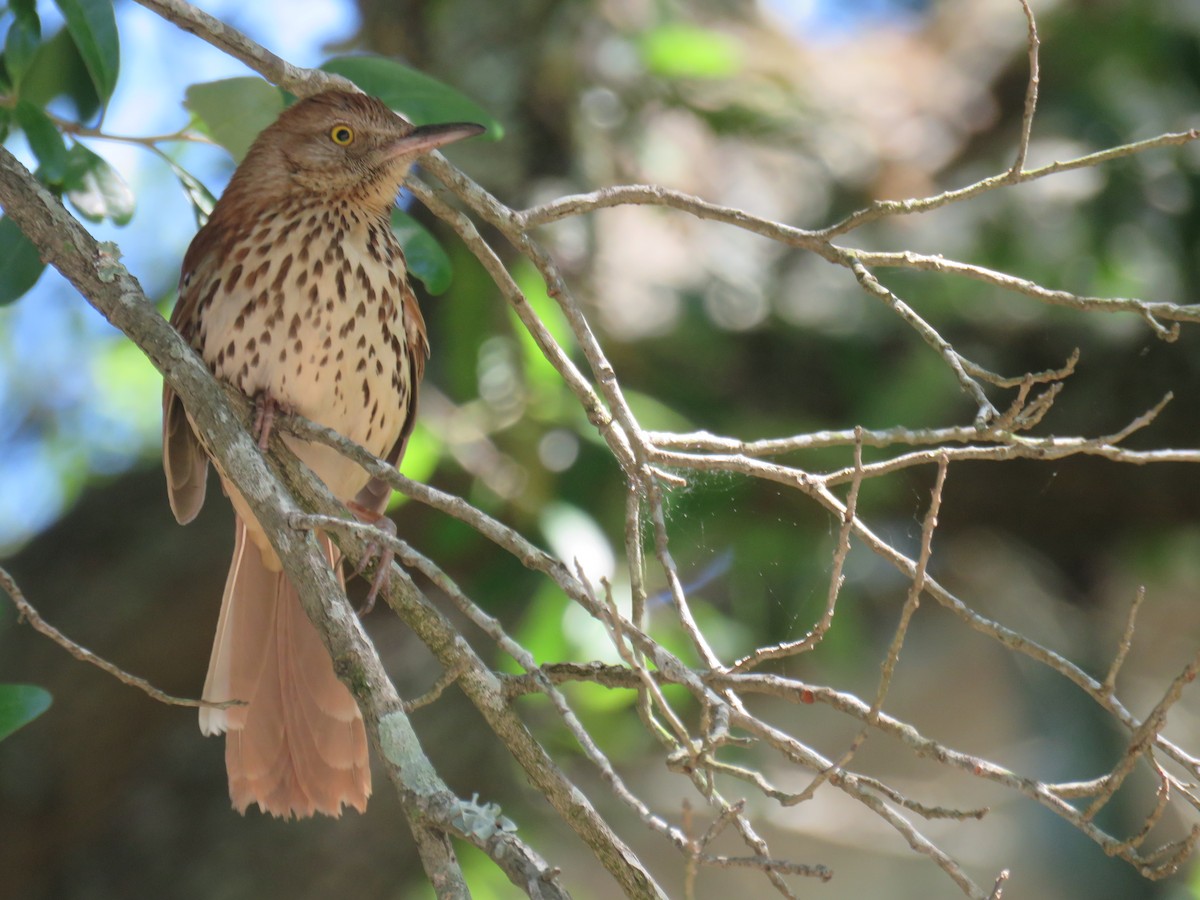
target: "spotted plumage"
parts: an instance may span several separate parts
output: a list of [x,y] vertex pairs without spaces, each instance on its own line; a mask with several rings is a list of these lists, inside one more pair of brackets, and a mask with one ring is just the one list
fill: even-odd
[[[294,104],[259,136],[185,256],[173,323],[218,378],[257,400],[263,409],[283,408],[332,428],[378,455],[397,463],[414,422],[417,392],[428,350],[424,323],[406,277],[404,256],[389,226],[390,209],[412,161],[427,150],[482,131],[477,125],[413,126],[372,97],[330,90]],[[227,734],[226,758],[233,804],[242,812],[252,803],[277,816],[338,815],[345,804],[363,810],[371,785],[362,715],[334,669],[273,549],[235,486],[221,478],[237,515],[235,554],[228,577],[204,697],[211,700],[242,699],[248,705],[200,711],[203,732]],[[177,396],[164,387],[164,463],[172,508],[180,523],[194,519],[204,500],[208,456]],[[390,491],[332,448],[284,437],[290,448],[342,499],[370,517],[381,513]],[[338,567],[338,552],[322,537],[331,565]]]

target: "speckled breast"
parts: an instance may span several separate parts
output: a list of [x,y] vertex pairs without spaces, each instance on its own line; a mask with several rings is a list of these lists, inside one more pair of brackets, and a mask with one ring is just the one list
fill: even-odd
[[[399,437],[409,406],[409,356],[403,295],[408,290],[402,253],[385,218],[369,218],[348,205],[297,204],[259,216],[224,252],[214,281],[205,286],[200,302],[199,349],[217,377],[232,383],[251,398],[266,393],[282,407],[332,428],[379,456],[387,453]],[[362,470],[328,448],[295,442],[292,447],[340,499],[350,499],[367,480]]]

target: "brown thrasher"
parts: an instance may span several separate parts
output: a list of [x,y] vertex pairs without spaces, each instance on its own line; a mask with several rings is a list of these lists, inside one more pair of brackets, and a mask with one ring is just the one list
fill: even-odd
[[[390,209],[414,159],[431,149],[483,132],[482,126],[462,123],[415,127],[372,97],[333,89],[297,102],[259,135],[185,255],[172,323],[218,377],[257,401],[261,446],[274,408],[288,410],[333,429],[396,464],[414,423],[417,390],[428,351],[424,322],[406,278],[405,258],[389,226]],[[200,709],[200,727],[205,734],[226,733],[226,759],[232,805],[243,814],[251,803],[276,816],[340,815],[344,804],[363,812],[372,787],[363,718],[350,692],[336,677],[330,657],[269,542],[238,491],[222,474],[222,485],[236,512],[236,539],[203,696],[210,701],[241,699],[246,705]],[[178,397],[164,385],[164,462],[172,511],[181,524],[193,520],[204,502],[208,457]],[[373,519],[381,516],[391,490],[331,448],[286,437],[285,442],[339,498]],[[323,534],[320,538],[331,564],[340,572],[339,553]]]

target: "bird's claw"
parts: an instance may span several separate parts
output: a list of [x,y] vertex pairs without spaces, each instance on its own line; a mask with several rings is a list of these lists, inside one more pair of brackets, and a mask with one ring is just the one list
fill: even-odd
[[254,401],[254,419],[252,425],[252,433],[261,452],[266,453],[276,414],[279,409],[279,405],[271,396],[264,392],[257,395]]
[[[372,611],[379,593],[389,584],[395,552],[387,542],[371,541],[368,546],[353,574],[357,576],[362,575],[369,564],[374,560],[375,570],[368,592],[363,604],[357,611],[360,618],[364,617]],[[360,519],[367,521],[394,538],[397,532],[395,523],[385,515],[377,514],[351,503],[349,507]]]

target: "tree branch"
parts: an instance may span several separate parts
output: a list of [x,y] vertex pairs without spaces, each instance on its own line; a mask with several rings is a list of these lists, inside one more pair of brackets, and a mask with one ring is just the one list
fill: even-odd
[[75,658],[95,666],[125,684],[137,688],[151,698],[167,705],[197,708],[213,708],[222,709],[244,704],[239,699],[215,702],[175,697],[160,690],[144,679],[129,673],[72,640],[45,620],[28,600],[9,572],[0,567],[0,586],[13,602],[18,612],[18,621],[26,623],[64,649]]
[[258,44],[236,29],[183,0],[136,0],[139,4],[179,27],[240,61],[272,83],[300,97],[335,88],[357,92],[358,88],[351,82],[341,76],[315,69],[308,69],[294,66]]
[[[496,806],[460,800],[449,791],[421,749],[407,715],[454,684],[468,697],[533,783],[630,896],[661,897],[658,884],[516,714],[515,697],[543,693],[615,797],[683,854],[689,886],[701,865],[754,868],[790,898],[784,874],[828,878],[828,869],[777,859],[753,827],[744,798],[725,799],[725,786],[750,787],[780,805],[804,802],[826,784],[856,799],[973,898],[1000,897],[1008,870],[994,880],[989,894],[912,823],[909,816],[964,819],[984,814],[924,803],[871,776],[848,770],[859,746],[874,730],[897,738],[914,754],[1029,797],[1150,878],[1171,872],[1200,842],[1200,827],[1149,852],[1140,849],[1175,797],[1200,808],[1190,782],[1200,778],[1200,762],[1161,735],[1168,711],[1200,668],[1200,655],[1177,676],[1145,720],[1135,719],[1116,698],[1115,679],[1134,639],[1135,602],[1105,681],[1099,683],[1063,655],[977,613],[927,573],[943,486],[950,463],[971,459],[1057,459],[1086,453],[1125,463],[1200,461],[1200,450],[1129,451],[1121,441],[1151,424],[1169,397],[1113,435],[1096,438],[1031,437],[1074,368],[1078,352],[1060,369],[1011,377],[990,372],[962,356],[919,312],[880,281],[874,270],[890,267],[959,275],[1045,303],[1087,311],[1134,313],[1166,341],[1177,337],[1181,323],[1200,322],[1200,306],[1081,296],[977,265],[928,254],[862,250],[833,243],[839,236],[886,217],[931,211],[993,190],[1163,147],[1184,145],[1200,136],[1195,130],[1148,139],[1038,168],[1026,169],[1039,88],[1039,32],[1028,0],[1018,0],[1026,19],[1029,74],[1015,160],[1005,172],[931,197],[877,202],[820,231],[800,229],[653,185],[616,186],[515,212],[435,153],[424,167],[446,190],[415,182],[413,192],[456,231],[486,270],[608,447],[624,475],[625,535],[634,610],[626,620],[607,582],[596,585],[519,534],[456,497],[413,482],[332,431],[291,417],[282,426],[294,434],[330,445],[409,496],[468,524],[529,568],[543,574],[605,627],[622,665],[567,663],[542,667],[435,564],[412,547],[345,519],[345,511],[275,438],[269,466],[244,431],[245,400],[226,401],[205,367],[147,303],[110,244],[100,248],[9,154],[0,150],[0,205],[86,297],[142,347],[177,393],[271,538],[342,674],[363,707],[369,731],[406,811],[426,868],[440,896],[466,896],[467,887],[449,843],[451,834],[482,848],[530,897],[566,897],[554,870],[521,841]],[[726,224],[849,269],[865,291],[887,304],[947,365],[978,408],[973,427],[832,431],[755,442],[702,433],[682,435],[644,431],[631,409],[620,381],[556,261],[532,235],[536,227],[620,204],[654,204]],[[1051,786],[930,740],[882,709],[910,622],[922,596],[931,596],[967,626],[1053,670],[1079,687],[1129,732],[1126,750],[1106,777]],[[665,493],[695,472],[732,472],[791,488],[838,520],[840,526],[823,614],[804,638],[754,650],[727,668],[699,626],[670,545]],[[312,538],[314,528],[331,533],[351,561],[361,559],[369,543],[389,543],[526,673],[499,677],[399,567],[383,591],[388,603],[437,656],[444,672],[428,695],[407,705],[400,699]],[[767,661],[813,648],[830,628],[852,542],[867,548],[901,572],[908,584],[873,703],[794,679],[748,671]],[[662,744],[664,767],[689,779],[714,816],[707,830],[695,829],[690,805],[679,828],[633,792],[556,685],[579,680],[637,692],[637,710],[649,733]],[[939,466],[915,559],[879,537],[857,508],[863,482],[918,465]],[[138,0],[145,7],[239,59],[276,84],[300,95],[347,82],[324,73],[295,67],[182,0]],[[769,694],[793,703],[823,703],[863,725],[850,747],[834,761],[747,708],[746,695]],[[588,364],[579,368],[535,313],[499,255],[448,194],[497,231],[538,270]],[[1140,829],[1122,841],[1090,821],[1142,758],[1159,776],[1155,803]],[[688,638],[687,663],[647,633],[646,557],[656,564],[667,584],[676,630]],[[743,761],[751,744],[815,775],[803,791],[784,791]],[[821,472],[761,459],[823,447],[853,447],[853,465]],[[731,830],[750,850],[741,856],[709,852],[711,841]],[[1017,394],[1003,414],[989,401],[985,385]],[[885,459],[864,463],[863,447],[894,448]],[[152,687],[117,670],[111,673],[152,693]],[[1183,779],[1160,766],[1160,760],[1187,773]],[[1092,798],[1084,812],[1067,801]],[[849,481],[844,501],[834,490]]]

